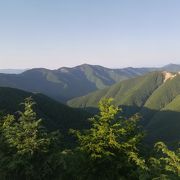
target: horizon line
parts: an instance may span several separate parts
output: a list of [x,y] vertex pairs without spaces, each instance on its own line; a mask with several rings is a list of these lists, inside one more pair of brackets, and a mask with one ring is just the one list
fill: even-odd
[[84,63],[82,64],[78,64],[74,66],[61,66],[57,68],[51,68],[40,66],[31,67],[17,68],[19,67],[15,68],[17,67],[9,68],[0,68],[0,70],[23,70],[38,69],[44,69],[53,70],[57,70],[63,68],[74,68],[80,66],[86,65],[93,66],[99,66],[110,69],[118,69],[133,68],[158,68],[163,67],[169,65],[180,65],[180,64],[173,63],[169,63],[164,65],[154,66],[132,66],[116,67],[109,67],[98,64],[92,64]]

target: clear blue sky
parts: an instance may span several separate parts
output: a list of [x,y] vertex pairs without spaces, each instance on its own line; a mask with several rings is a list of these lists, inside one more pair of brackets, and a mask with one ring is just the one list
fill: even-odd
[[73,66],[84,63],[94,64],[98,64],[110,67],[119,67],[132,66],[136,67],[145,66],[160,66],[169,63],[180,63],[180,0],[0,0],[0,68],[25,68],[38,67],[57,68],[63,66]]

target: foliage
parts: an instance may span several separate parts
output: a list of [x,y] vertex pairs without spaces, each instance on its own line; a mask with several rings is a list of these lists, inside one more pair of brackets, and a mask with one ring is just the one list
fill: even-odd
[[56,154],[49,154],[53,152],[52,149],[56,147],[55,145],[58,137],[58,133],[48,133],[42,125],[42,120],[37,118],[35,113],[32,108],[34,104],[31,98],[27,98],[23,104],[24,106],[24,112],[19,112],[16,116],[12,115],[8,115],[4,117],[1,123],[1,144],[4,146],[0,148],[1,161],[0,166],[1,178],[8,179],[14,178],[15,179],[44,179],[52,175],[52,170],[50,158]]
[[7,141],[10,147],[15,148],[19,154],[29,154],[33,155],[37,151],[46,152],[47,150],[46,148],[49,146],[50,142],[50,138],[48,138],[47,134],[41,125],[42,119],[36,120],[36,113],[34,112],[33,111],[32,107],[34,104],[30,98],[27,98],[24,103],[25,111],[23,112],[19,112],[20,117],[16,120],[14,116],[12,115],[8,115],[4,118],[2,129],[3,127],[3,134]]
[[135,172],[140,168],[145,168],[145,161],[139,156],[139,152],[138,147],[143,137],[143,134],[137,124],[139,118],[138,114],[128,119],[125,119],[121,117],[117,117],[120,109],[111,104],[112,99],[102,99],[99,104],[100,114],[91,119],[92,126],[90,130],[86,130],[82,133],[78,131],[72,131],[77,137],[79,144],[78,150],[84,157],[80,163],[84,167],[81,167],[82,170],[78,176],[88,179],[92,179],[96,177],[98,179],[112,179],[125,178],[132,179],[136,177]]
[[179,148],[175,151],[169,150],[166,145],[162,142],[159,142],[155,144],[156,157],[151,157],[149,161],[150,165],[149,170],[149,175],[151,178],[152,179],[160,179],[165,178],[163,179],[173,180],[180,179],[180,148]]
[[1,118],[0,125],[0,179],[5,180],[67,180],[71,179],[84,180],[158,180],[176,180],[180,179],[180,147],[173,151],[169,149],[162,141],[155,144],[153,154],[149,149],[145,156],[141,149],[147,150],[142,142],[144,134],[139,124],[140,115],[137,115],[127,118],[120,116],[121,109],[112,104],[112,99],[102,99],[99,103],[99,114],[90,119],[91,126],[90,129],[76,130],[71,130],[77,139],[77,143],[76,148],[66,149],[68,142],[62,143],[62,138],[58,132],[49,132],[43,125],[43,120],[38,118],[34,110],[34,101],[30,98],[26,98],[23,104],[24,110],[19,112],[14,115],[9,114]]

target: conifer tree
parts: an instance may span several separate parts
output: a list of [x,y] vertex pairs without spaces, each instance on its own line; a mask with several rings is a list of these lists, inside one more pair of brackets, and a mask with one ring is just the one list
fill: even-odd
[[27,98],[23,104],[24,106],[24,112],[19,112],[19,119],[18,117],[17,121],[13,115],[8,115],[6,116],[2,127],[4,136],[8,142],[9,146],[16,149],[18,154],[21,154],[32,155],[37,152],[46,152],[48,147],[50,143],[50,139],[47,133],[42,125],[42,121],[41,119],[37,119],[36,113],[34,112],[32,108],[35,103],[33,102],[31,98]]
[[[55,134],[49,133],[46,130],[42,125],[42,120],[37,118],[37,116],[33,109],[33,105],[35,104],[31,98],[27,98],[23,104],[24,106],[24,111],[18,113],[17,117],[13,115],[6,115],[1,123],[1,142],[3,142],[4,148],[0,148],[1,153],[0,154],[2,158],[0,164],[0,168],[1,178],[8,179],[29,179],[31,180],[46,179],[51,176],[55,172],[52,172],[55,165],[52,165],[52,161],[53,157],[51,150],[53,145],[56,140]],[[58,151],[58,149],[55,150]]]
[[128,119],[118,116],[120,109],[112,104],[112,99],[104,99],[100,101],[99,106],[100,114],[91,119],[92,126],[89,130],[85,130],[84,132],[77,131],[73,131],[78,139],[79,145],[78,149],[80,153],[85,158],[79,158],[79,162],[83,165],[79,167],[80,171],[78,176],[84,179],[124,179],[131,179],[136,178],[138,168],[145,168],[144,160],[140,158],[139,153],[138,147],[143,137],[143,134],[139,127],[137,123],[139,119],[138,114]]
[[150,162],[149,169],[149,179],[160,179],[171,180],[175,180],[180,179],[180,148],[174,151],[173,150],[169,150],[167,146],[162,142],[159,142],[154,145],[155,150],[155,157],[151,157],[149,161]]

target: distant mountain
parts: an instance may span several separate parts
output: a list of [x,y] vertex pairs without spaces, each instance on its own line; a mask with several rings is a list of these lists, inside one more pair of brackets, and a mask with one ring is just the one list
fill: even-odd
[[22,73],[28,69],[0,69],[0,73],[9,74],[18,74]]
[[164,72],[151,72],[146,75],[131,79],[123,81],[104,89],[89,94],[69,101],[68,105],[75,107],[92,110],[96,108],[99,101],[102,97],[113,97],[116,105],[120,106],[124,109],[124,113],[128,115],[138,112],[140,112],[144,119],[142,122],[146,129],[150,132],[148,138],[152,140],[157,140],[175,141],[180,139],[180,77],[180,73],[171,73],[163,71]]
[[50,70],[41,68],[37,69],[32,69],[16,75],[4,74],[0,74],[0,87],[11,87],[20,89],[32,92],[40,92],[49,96],[59,101],[63,101],[64,102],[75,97],[81,96],[89,93],[98,89],[102,89],[119,81],[130,78],[138,76],[146,73],[150,71],[149,69],[145,68],[136,68],[114,69],[110,69],[99,66],[95,66],[86,64],[72,68],[68,68],[64,67],[57,70]]
[[162,68],[134,68],[130,67],[122,69],[111,69],[96,65],[83,64],[83,65],[78,66],[71,68],[63,67],[56,70],[52,70],[41,68],[34,69],[28,70],[20,74],[0,74],[0,87],[10,87],[20,89],[31,92],[39,92],[44,94],[54,99],[62,102],[66,102],[66,101],[76,97],[82,96],[99,89],[103,89],[116,83],[124,80],[143,75],[149,72],[157,70],[165,70],[169,69],[179,71],[179,65],[169,65]]
[[180,65],[176,64],[169,64],[161,68],[160,69],[160,70],[164,70],[172,72],[179,72],[180,70]]
[[18,112],[16,111],[22,110],[22,106],[23,107],[21,103],[24,102],[24,99],[31,96],[36,103],[35,107],[35,111],[36,111],[38,116],[43,119],[43,122],[45,126],[46,126],[48,130],[60,130],[61,134],[65,136],[67,136],[70,127],[71,128],[76,129],[80,129],[87,128],[88,124],[87,120],[89,116],[89,114],[83,111],[76,109],[71,108],[56,101],[55,101],[44,95],[35,93],[29,93],[24,91],[11,88],[7,88],[1,87],[0,90],[0,115],[4,114]]

